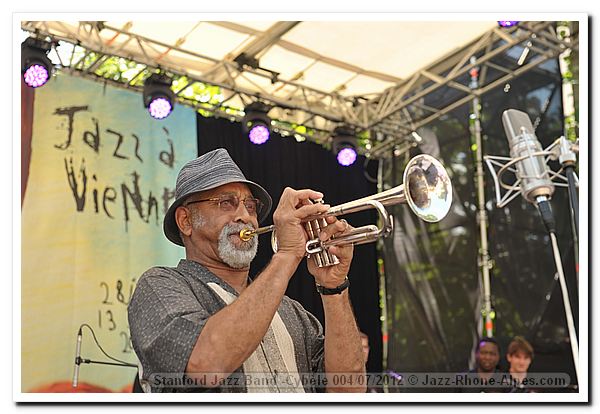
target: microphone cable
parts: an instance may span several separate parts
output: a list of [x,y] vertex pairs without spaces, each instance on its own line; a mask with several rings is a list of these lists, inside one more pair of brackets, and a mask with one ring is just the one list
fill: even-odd
[[[111,356],[103,349],[98,340],[92,327],[87,324],[82,324],[79,329],[82,330],[83,327],[87,327],[90,331],[97,346],[104,355],[111,360],[118,362],[124,366],[133,367],[137,368],[138,366],[118,359]],[[86,359],[81,358],[81,362],[88,363],[89,360],[84,360]]]
[[557,241],[556,233],[554,231],[549,232],[552,244],[555,262],[557,270],[565,311],[565,315],[567,324],[571,350],[572,353],[576,378],[579,384],[579,364],[578,341],[570,301],[569,294],[564,273],[559,249]]
[[536,198],[536,203],[541,216],[552,243],[553,254],[558,275],[559,283],[561,290],[562,297],[565,310],[565,314],[574,364],[577,381],[579,381],[579,372],[578,367],[579,363],[578,342],[568,290],[564,274],[562,262],[556,234],[556,222],[552,211],[550,202],[546,196],[540,196]]

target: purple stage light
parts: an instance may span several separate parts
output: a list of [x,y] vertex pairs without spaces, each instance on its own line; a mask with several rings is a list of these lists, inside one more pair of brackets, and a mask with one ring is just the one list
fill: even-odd
[[514,26],[518,23],[520,23],[517,21],[498,21],[498,23],[500,26],[501,27],[510,27]]
[[42,86],[47,82],[49,77],[49,73],[47,69],[43,66],[38,64],[34,64],[27,69],[23,75],[24,81],[29,87],[36,88]]
[[172,106],[168,99],[161,97],[152,100],[148,106],[148,110],[151,116],[156,119],[164,119],[170,114],[172,110]]
[[260,145],[264,143],[269,140],[270,136],[269,128],[266,126],[261,124],[257,124],[252,127],[249,132],[248,135],[251,142],[257,145]]
[[337,160],[340,165],[345,166],[349,166],[353,164],[356,160],[357,156],[357,154],[355,150],[351,148],[345,148],[341,150],[340,150],[338,154],[337,155]]

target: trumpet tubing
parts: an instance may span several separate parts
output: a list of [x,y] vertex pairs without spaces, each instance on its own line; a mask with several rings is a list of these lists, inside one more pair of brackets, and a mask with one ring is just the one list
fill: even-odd
[[[327,251],[329,247],[336,245],[341,246],[351,244],[356,245],[375,241],[381,237],[386,237],[393,232],[393,217],[387,213],[385,207],[403,203],[407,203],[410,208],[418,217],[427,222],[438,222],[446,216],[452,203],[452,185],[446,170],[438,160],[426,154],[421,154],[411,159],[405,169],[403,176],[403,184],[374,195],[368,196],[332,207],[325,213],[306,218],[303,222],[307,233],[310,239],[306,244],[306,251],[309,257],[312,257],[318,267],[330,266],[339,263],[338,259]],[[381,222],[381,227],[370,225],[354,229],[349,232],[323,242],[319,238],[320,229],[327,226],[325,218],[329,216],[339,216],[365,210],[373,208],[377,211]],[[253,237],[263,233],[272,232],[271,242],[273,251],[277,252],[278,247],[276,234],[273,225],[254,230],[250,229],[245,229],[240,232],[240,238],[246,242]]]

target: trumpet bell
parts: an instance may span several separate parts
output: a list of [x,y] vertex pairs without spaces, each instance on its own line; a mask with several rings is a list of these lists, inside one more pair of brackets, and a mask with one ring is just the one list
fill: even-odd
[[[403,203],[407,203],[412,211],[420,218],[427,222],[437,222],[443,219],[449,211],[452,203],[452,185],[447,171],[439,161],[427,154],[421,154],[416,156],[409,161],[403,173],[403,184],[374,195],[369,196],[332,207],[325,213],[309,217],[302,220],[310,240],[306,243],[306,252],[315,260],[315,264],[319,267],[331,266],[337,263],[337,258],[328,252],[328,248],[336,245],[361,244],[375,241],[380,238],[389,236],[393,231],[393,219],[386,211],[385,207]],[[320,228],[327,226],[324,219],[328,216],[339,216],[374,208],[378,212],[380,227],[372,225],[358,228],[347,234],[343,234],[324,242],[319,240]],[[274,252],[278,252],[278,243],[274,226],[270,226],[251,231],[242,230],[240,234],[241,239],[250,238],[262,233],[272,231],[271,244]]]
[[452,203],[452,185],[447,171],[439,161],[429,155],[421,154],[412,158],[405,169],[403,177],[404,195],[409,206],[414,213],[426,222],[437,222],[443,219],[448,213]]

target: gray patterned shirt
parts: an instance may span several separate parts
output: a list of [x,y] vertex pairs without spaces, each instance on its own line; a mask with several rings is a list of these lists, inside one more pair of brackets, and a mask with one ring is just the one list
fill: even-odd
[[128,317],[133,346],[140,363],[140,380],[146,392],[201,392],[205,391],[220,392],[290,392],[290,389],[271,384],[265,388],[247,387],[243,378],[249,375],[248,368],[277,376],[279,371],[291,375],[303,374],[302,385],[293,392],[317,392],[316,388],[305,378],[305,373],[323,373],[324,335],[320,322],[297,302],[284,296],[272,323],[263,340],[253,355],[233,373],[227,386],[212,388],[186,387],[184,382],[155,382],[156,375],[168,374],[170,378],[183,378],[190,355],[205,324],[209,318],[237,298],[238,294],[232,287],[197,262],[182,259],[176,268],[164,267],[154,267],[145,272],[140,279],[128,308]]

